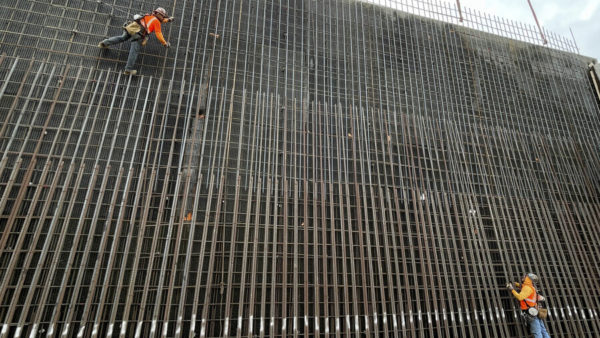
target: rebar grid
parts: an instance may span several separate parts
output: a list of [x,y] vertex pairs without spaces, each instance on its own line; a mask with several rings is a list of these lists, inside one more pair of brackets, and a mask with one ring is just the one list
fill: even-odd
[[[151,42],[138,62],[142,76],[128,77],[119,73],[128,47],[101,51],[94,48],[103,35],[117,34],[119,24],[132,14],[159,5],[151,1],[19,0],[4,4],[9,19],[0,32],[0,173],[0,336],[137,336],[394,336],[514,336],[526,333],[518,321],[518,305],[503,286],[528,271],[537,272],[550,309],[549,330],[555,336],[593,336],[599,334],[598,223],[599,108],[588,72],[589,59],[559,50],[573,51],[570,42],[546,33],[554,49],[523,43],[537,40],[536,30],[465,9],[463,25],[450,24],[446,18],[456,18],[454,6],[440,1],[387,1],[405,12],[357,1],[239,0],[177,1],[167,10],[179,20],[164,29],[174,48],[166,53]],[[490,34],[504,31],[512,40]]]

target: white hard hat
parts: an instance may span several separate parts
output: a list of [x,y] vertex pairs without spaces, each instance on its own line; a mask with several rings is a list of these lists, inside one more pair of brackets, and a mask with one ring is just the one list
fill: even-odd
[[533,273],[529,273],[528,272],[527,277],[529,277],[532,282],[537,282],[539,279],[537,275]]
[[166,18],[168,17],[167,13],[165,9],[161,7],[159,7],[154,10],[155,15],[156,14],[159,14]]

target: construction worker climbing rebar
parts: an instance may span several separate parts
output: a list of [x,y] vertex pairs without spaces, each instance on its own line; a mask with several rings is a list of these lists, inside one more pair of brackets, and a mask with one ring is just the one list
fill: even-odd
[[161,23],[172,22],[174,18],[168,16],[166,11],[163,7],[158,7],[150,14],[142,15],[135,15],[133,21],[129,22],[123,27],[124,31],[122,35],[115,36],[104,40],[99,43],[98,47],[103,48],[107,48],[112,45],[127,41],[131,42],[130,50],[124,74],[129,75],[134,75],[138,73],[133,68],[141,47],[145,45],[148,39],[148,35],[154,32],[157,38],[164,47],[169,48],[170,44],[164,38],[161,29]]
[[520,301],[521,316],[524,322],[528,324],[530,332],[535,338],[550,338],[545,326],[543,320],[547,315],[547,310],[540,307],[539,302],[544,301],[545,300],[543,296],[539,295],[534,283],[538,281],[538,276],[532,273],[527,273],[522,279],[522,283],[511,283],[507,284],[507,288],[510,290],[514,297]]

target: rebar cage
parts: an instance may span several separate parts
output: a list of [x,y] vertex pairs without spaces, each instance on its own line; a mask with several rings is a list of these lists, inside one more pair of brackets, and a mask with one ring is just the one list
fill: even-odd
[[[541,277],[538,289],[547,299],[549,331],[556,336],[599,336],[599,228],[599,106],[588,77],[589,58],[575,54],[575,43],[546,31],[547,46],[543,46],[534,28],[464,8],[460,22],[454,5],[439,1],[263,0],[145,1],[123,0],[0,0],[6,20],[0,28],[0,336],[12,336],[135,336],[382,336],[465,337],[516,336],[527,332],[520,322],[518,303],[504,287],[530,271]],[[136,13],[145,13],[160,5],[178,19],[162,27],[173,48],[166,50],[152,37],[137,61],[138,76],[122,75],[129,43],[106,50],[95,47],[103,38],[121,33],[121,24]]]

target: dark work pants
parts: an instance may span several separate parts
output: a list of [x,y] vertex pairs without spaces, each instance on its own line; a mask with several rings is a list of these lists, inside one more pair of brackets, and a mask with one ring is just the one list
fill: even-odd
[[125,31],[123,31],[123,34],[119,36],[115,36],[102,41],[106,46],[108,46],[128,41],[132,42],[131,43],[130,49],[126,66],[124,70],[132,70],[134,66],[141,48],[142,36],[138,34],[130,35]]

